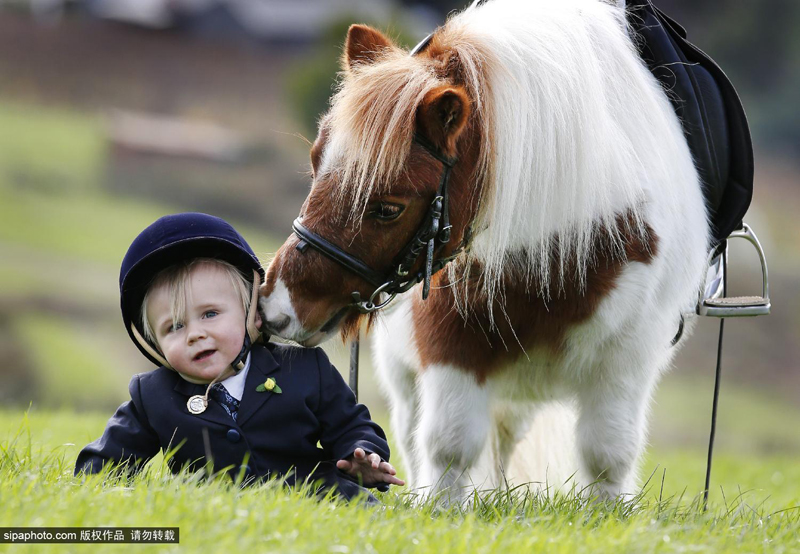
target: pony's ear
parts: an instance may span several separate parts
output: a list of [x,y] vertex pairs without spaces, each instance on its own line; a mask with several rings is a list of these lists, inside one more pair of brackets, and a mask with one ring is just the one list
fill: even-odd
[[438,147],[441,151],[449,156],[454,156],[456,152],[455,145],[466,124],[471,108],[469,98],[464,87],[459,85],[442,85],[428,92],[425,96],[417,111],[417,126],[420,133]]
[[342,66],[345,71],[354,67],[359,64],[369,64],[374,62],[381,54],[384,50],[393,47],[392,42],[384,35],[380,31],[364,25],[355,24],[350,26],[346,40],[344,50],[342,61]]

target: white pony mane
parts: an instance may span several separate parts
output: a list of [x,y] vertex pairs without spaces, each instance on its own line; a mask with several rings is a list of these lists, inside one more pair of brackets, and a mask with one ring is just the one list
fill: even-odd
[[[437,40],[457,56],[483,134],[480,173],[484,184],[474,243],[469,256],[484,265],[483,286],[490,299],[496,295],[504,271],[510,267],[537,281],[540,293],[550,294],[553,263],[557,280],[577,279],[582,283],[593,257],[592,242],[598,232],[608,233],[618,257],[624,259],[624,235],[645,233],[641,213],[653,170],[669,176],[668,161],[675,148],[685,148],[675,117],[660,87],[642,63],[628,35],[624,10],[602,0],[492,0],[479,7],[472,6],[449,20],[437,34]],[[409,154],[416,109],[426,92],[444,83],[434,60],[392,48],[379,62],[348,70],[329,110],[331,134],[323,156],[322,171],[337,170],[342,202],[350,202],[354,216],[362,211],[367,198],[402,170]],[[620,234],[618,215],[632,214],[630,228]]]

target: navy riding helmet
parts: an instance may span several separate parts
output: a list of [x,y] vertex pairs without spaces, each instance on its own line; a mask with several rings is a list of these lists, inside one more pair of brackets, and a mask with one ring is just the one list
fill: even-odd
[[[254,252],[245,240],[230,224],[218,217],[200,213],[181,213],[162,217],[143,230],[133,241],[122,262],[119,280],[122,317],[129,335],[142,353],[156,365],[162,366],[164,361],[157,358],[158,354],[148,348],[141,338],[143,331],[141,317],[141,307],[147,288],[160,271],[176,263],[200,257],[219,259],[231,263],[253,282],[253,272],[257,271],[263,283],[265,274]],[[246,336],[243,356],[249,349],[251,338]]]

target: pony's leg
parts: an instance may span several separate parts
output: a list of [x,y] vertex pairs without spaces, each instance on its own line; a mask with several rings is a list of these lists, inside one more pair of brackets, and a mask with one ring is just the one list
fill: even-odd
[[515,403],[505,403],[494,409],[494,415],[498,444],[498,460],[503,473],[507,470],[510,458],[516,446],[530,428],[535,411],[535,406],[530,403]]
[[414,435],[419,419],[418,411],[419,405],[415,384],[416,375],[413,369],[402,363],[399,359],[386,357],[375,365],[380,376],[383,390],[388,400],[390,408],[390,421],[397,449],[403,462],[406,472],[403,476],[411,488],[416,485],[419,473],[419,457],[414,448]]
[[388,401],[390,410],[390,420],[394,438],[394,444],[399,452],[405,472],[402,476],[411,489],[417,484],[419,472],[419,457],[414,448],[414,436],[419,420],[419,401],[416,389],[417,370],[412,366],[412,360],[407,356],[409,345],[397,340],[404,335],[404,322],[394,317],[376,325],[374,336],[374,361],[381,389]]
[[491,423],[489,407],[489,395],[485,386],[479,385],[474,375],[449,365],[434,365],[424,368],[419,378],[421,406],[421,419],[417,437],[417,450],[421,461],[419,486],[424,487],[421,492],[427,496],[435,496],[445,503],[460,502],[464,495],[465,473],[479,457],[485,446]]
[[525,485],[528,490],[549,495],[557,493],[569,493],[576,489],[580,489],[593,480],[587,479],[582,471],[576,443],[577,411],[575,404],[570,396],[558,401],[536,403],[525,433],[519,439],[507,465],[508,476],[514,486]]
[[470,484],[476,486],[479,490],[494,489],[504,486],[508,480],[508,470],[511,454],[530,426],[534,410],[533,404],[527,403],[499,401],[491,407],[491,426],[483,452],[469,472]]
[[[499,401],[494,404],[490,410],[491,418],[491,423],[484,448],[465,476],[464,484],[468,490],[473,488],[480,492],[487,491],[491,492],[519,483],[511,483],[514,475],[509,475],[509,462],[513,451],[530,426],[534,409],[532,404],[515,402]],[[474,498],[470,496],[466,499],[470,501]]]
[[[638,492],[636,480],[636,465],[645,443],[648,406],[659,372],[651,360],[648,365],[642,365],[627,371],[621,365],[598,367],[592,378],[587,380],[578,391],[579,414],[577,429],[578,450],[587,476],[596,481],[593,491],[602,500],[610,500]],[[651,372],[641,370],[650,367]],[[617,357],[616,361],[621,363],[621,357]]]

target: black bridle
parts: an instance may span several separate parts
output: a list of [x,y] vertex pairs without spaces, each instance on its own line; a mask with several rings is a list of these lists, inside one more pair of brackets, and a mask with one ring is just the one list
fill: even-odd
[[[435,259],[435,255],[450,241],[451,229],[449,218],[449,196],[448,187],[449,179],[457,158],[447,156],[423,137],[415,134],[413,140],[444,166],[436,194],[421,224],[412,238],[393,260],[387,272],[377,271],[361,259],[306,228],[299,216],[292,224],[293,231],[300,239],[296,247],[301,253],[311,247],[376,287],[368,300],[363,300],[359,292],[352,292],[353,307],[362,313],[369,313],[385,307],[397,294],[405,292],[418,283],[423,282],[422,298],[427,299],[430,289],[431,276],[439,271],[462,252],[468,245],[471,238],[471,228],[467,229],[460,245],[448,256]],[[411,271],[425,250],[425,262],[422,268],[412,275]],[[384,300],[379,299],[381,294],[388,295]]]

